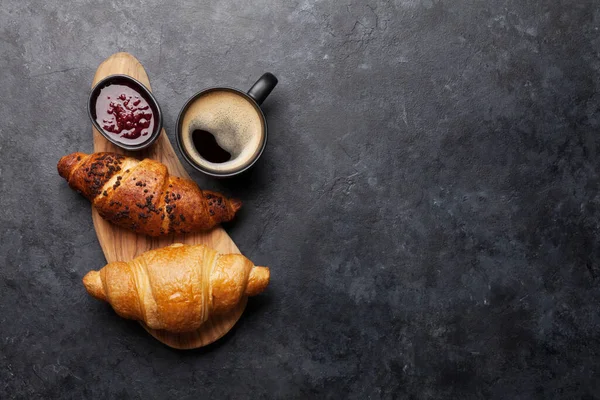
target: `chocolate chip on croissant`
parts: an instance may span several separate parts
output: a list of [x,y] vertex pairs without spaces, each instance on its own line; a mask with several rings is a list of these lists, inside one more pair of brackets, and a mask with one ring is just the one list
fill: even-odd
[[175,244],[168,247],[149,251],[128,262],[113,262],[108,264],[99,271],[91,271],[82,280],[89,294],[98,299],[109,302],[113,308],[121,317],[142,321],[151,329],[161,329],[173,332],[184,332],[196,330],[213,315],[225,314],[234,310],[244,296],[254,296],[263,291],[269,283],[270,273],[269,268],[254,266],[252,262],[240,254],[222,254],[203,245],[189,245]]
[[110,222],[133,231],[153,236],[159,236],[174,233],[188,233],[208,230],[220,223],[230,221],[241,206],[241,201],[233,199],[228,199],[219,193],[201,190],[193,181],[169,175],[167,167],[159,162],[149,159],[139,160],[114,153],[74,153],[61,158],[58,164],[58,173],[68,181],[70,187],[81,193],[90,200],[101,216]]

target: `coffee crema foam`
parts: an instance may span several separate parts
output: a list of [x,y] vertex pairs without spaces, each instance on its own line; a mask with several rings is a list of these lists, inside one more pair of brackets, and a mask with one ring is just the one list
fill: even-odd
[[[227,90],[217,90],[206,93],[194,100],[186,110],[181,126],[182,130],[181,141],[189,156],[199,165],[206,170],[221,173],[235,172],[252,162],[261,148],[264,137],[263,120],[253,104],[241,95]],[[192,138],[192,133],[196,130],[203,130],[211,133],[215,138],[219,146],[231,154],[231,160],[221,163],[213,163],[203,158],[195,147]]]

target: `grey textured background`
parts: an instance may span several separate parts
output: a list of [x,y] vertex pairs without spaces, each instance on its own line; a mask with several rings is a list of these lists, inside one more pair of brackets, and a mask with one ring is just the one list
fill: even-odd
[[[599,243],[600,10],[597,1],[453,0],[339,1],[169,2],[132,0],[127,2],[3,0],[0,12],[0,259],[0,398],[370,398],[459,399],[600,398],[600,247]],[[273,280],[266,293],[252,300],[237,327],[218,343],[198,351],[177,352],[152,339],[134,322],[119,319],[109,307],[88,297],[80,281],[84,274],[105,264],[91,222],[89,202],[70,190],[56,172],[56,162],[65,153],[91,150],[91,125],[84,109],[94,71],[102,59],[119,50],[130,51],[144,63],[165,115],[165,127],[172,140],[178,111],[191,94],[212,84],[247,88],[265,70],[275,73],[281,82],[265,104],[271,133],[267,151],[252,172],[240,178],[220,182],[190,171],[199,185],[241,197],[246,204],[238,219],[226,227],[243,252],[256,263],[271,266]]]

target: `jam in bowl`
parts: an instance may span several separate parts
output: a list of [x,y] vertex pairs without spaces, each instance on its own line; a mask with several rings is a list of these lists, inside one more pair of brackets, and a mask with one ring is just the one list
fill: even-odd
[[94,86],[90,95],[88,105],[88,113],[95,127],[103,136],[116,145],[127,150],[139,150],[150,146],[159,136],[162,126],[162,116],[159,104],[148,89],[140,82],[126,75],[111,75]]

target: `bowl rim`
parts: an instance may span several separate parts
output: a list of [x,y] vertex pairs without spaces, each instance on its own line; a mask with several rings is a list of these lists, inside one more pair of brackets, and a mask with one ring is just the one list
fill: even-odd
[[[94,85],[88,97],[88,104],[87,111],[89,117],[97,131],[101,133],[108,141],[123,149],[131,151],[135,151],[144,149],[152,145],[161,134],[163,122],[162,111],[160,105],[150,90],[142,83],[129,75],[121,74],[112,74],[102,79]],[[155,124],[153,132],[147,140],[137,145],[128,145],[117,141],[110,137],[98,123],[93,116],[96,101],[99,95],[99,91],[110,83],[116,80],[125,80],[133,83],[135,87],[146,99],[153,103],[155,110],[156,108]]]

